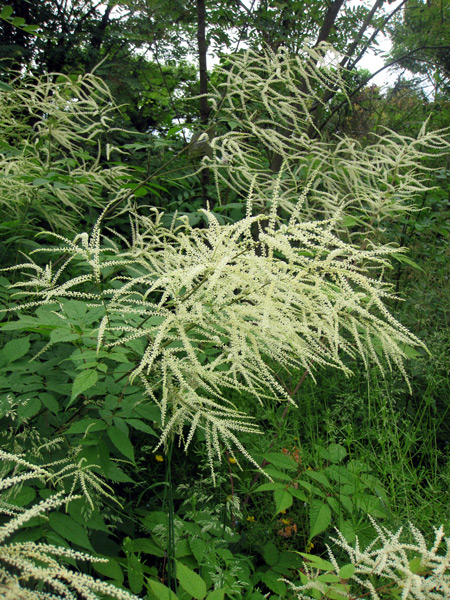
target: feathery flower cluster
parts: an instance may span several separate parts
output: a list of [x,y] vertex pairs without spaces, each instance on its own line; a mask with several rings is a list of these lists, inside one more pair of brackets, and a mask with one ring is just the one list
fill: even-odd
[[[387,130],[383,135],[372,134],[372,142],[363,144],[342,134],[327,142],[314,135],[314,119],[318,108],[324,105],[324,95],[328,89],[339,89],[346,94],[338,57],[330,45],[323,43],[314,48],[304,47],[299,54],[292,56],[282,47],[276,53],[269,49],[245,52],[228,58],[226,67],[217,67],[223,82],[209,99],[219,111],[219,118],[234,125],[232,130],[211,140],[212,156],[203,158],[203,167],[213,171],[218,191],[220,182],[241,194],[248,194],[253,187],[255,202],[260,207],[268,207],[273,199],[275,187],[279,187],[279,206],[289,214],[295,209],[301,212],[303,219],[331,218],[339,212],[340,218],[335,225],[341,229],[357,223],[366,232],[383,226],[385,220],[414,209],[414,201],[420,193],[430,188],[426,181],[429,170],[424,163],[427,157],[450,153],[449,129],[428,132],[426,121],[416,139]],[[272,171],[267,168],[267,156],[279,156],[284,166],[283,176],[276,182]],[[306,185],[309,189],[299,208],[298,199]]]
[[[85,299],[92,305],[102,307],[105,313],[97,329],[97,348],[129,347],[135,339],[144,339],[147,347],[130,376],[132,381],[141,381],[148,395],[161,409],[163,427],[159,447],[176,431],[187,450],[198,426],[205,432],[209,462],[213,472],[213,459],[221,456],[220,439],[235,460],[234,448],[255,464],[239,439],[239,434],[259,432],[251,416],[230,401],[229,390],[249,393],[261,401],[265,398],[293,402],[278,381],[272,369],[275,364],[285,370],[306,369],[313,375],[314,368],[327,365],[352,373],[343,355],[377,363],[383,371],[385,365],[398,367],[407,379],[403,364],[405,345],[422,345],[420,341],[403,327],[385,308],[383,301],[394,296],[381,277],[392,253],[400,250],[385,246],[363,250],[339,240],[332,232],[333,221],[301,222],[295,210],[287,224],[277,225],[275,201],[270,216],[249,216],[234,224],[220,225],[213,213],[205,212],[210,225],[205,228],[191,227],[187,219],[182,219],[168,228],[163,227],[159,215],[152,221],[134,214],[132,243],[123,250],[119,247],[120,238],[109,242],[101,236],[99,221],[90,236],[81,233],[73,241],[54,235],[62,246],[37,250],[64,253],[66,257],[54,274],[50,266],[44,268],[31,261],[15,267],[29,272],[29,279],[12,285],[26,301],[14,309],[51,303],[64,316],[63,299]],[[74,259],[83,264],[83,275],[67,279],[65,269]],[[190,423],[189,432],[184,434],[185,423]]]
[[[403,527],[394,533],[379,525],[371,519],[378,536],[366,549],[362,550],[357,539],[353,547],[338,530],[338,538],[332,540],[349,555],[350,563],[344,570],[350,568],[348,578],[343,576],[343,570],[337,563],[332,551],[328,548],[331,563],[334,567],[337,586],[333,588],[334,597],[348,598],[348,588],[342,585],[343,578],[349,582],[354,581],[361,592],[361,597],[369,597],[373,600],[383,600],[389,591],[397,591],[395,596],[402,600],[442,600],[450,598],[450,538],[445,538],[442,526],[435,531],[435,539],[432,547],[428,549],[425,537],[412,524],[409,528],[413,542],[402,541]],[[302,586],[290,585],[297,594],[297,598],[303,600],[312,596],[304,594],[309,590],[317,590],[324,594],[331,591],[331,585],[320,579],[319,571],[306,566]]]
[[[97,600],[104,598],[119,600],[138,600],[137,597],[126,591],[88,575],[66,567],[62,563],[64,558],[80,561],[97,562],[109,562],[105,559],[91,556],[86,553],[49,544],[30,542],[8,542],[7,540],[27,522],[34,517],[45,515],[51,510],[79,497],[71,496],[63,497],[61,493],[53,495],[16,515],[0,528],[0,597],[5,600],[75,600],[80,597],[89,600]],[[50,478],[52,474],[45,468],[36,466],[17,456],[1,451],[0,456],[4,461],[13,462],[22,472],[14,476],[0,479],[0,489],[7,489],[24,480],[37,477]],[[0,503],[0,512],[6,512]]]
[[[30,206],[53,228],[74,229],[75,215],[82,215],[82,202],[89,206],[100,206],[102,195],[106,192],[118,194],[123,184],[123,180],[129,173],[126,167],[119,165],[107,166],[101,164],[102,146],[101,139],[104,132],[111,129],[112,117],[117,108],[106,84],[92,73],[76,76],[69,76],[53,73],[42,76],[25,75],[21,73],[9,85],[9,89],[0,89],[0,172],[0,203],[14,214],[20,215],[23,209]],[[86,152],[87,146],[92,148],[92,156]],[[24,140],[18,147],[17,140]]]

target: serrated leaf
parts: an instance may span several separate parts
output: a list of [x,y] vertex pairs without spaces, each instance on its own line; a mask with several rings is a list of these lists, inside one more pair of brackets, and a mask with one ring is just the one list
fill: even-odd
[[122,569],[119,563],[113,558],[108,557],[108,563],[93,563],[94,569],[99,573],[121,584],[123,583],[124,577]]
[[42,404],[38,397],[33,398],[28,398],[22,401],[21,402],[18,408],[18,413],[21,418],[25,419],[29,418],[38,414],[41,409]]
[[133,550],[136,552],[141,552],[155,556],[159,557],[163,557],[165,553],[164,550],[159,547],[152,541],[146,538],[139,538],[133,540]]
[[403,254],[396,253],[392,253],[391,256],[396,259],[400,262],[408,265],[413,267],[414,268],[423,272],[425,270],[413,260],[407,256]]
[[309,539],[311,539],[328,528],[331,523],[331,510],[328,504],[326,504],[319,500],[313,499],[310,504],[309,510],[310,524],[310,530]]
[[293,488],[290,488],[290,493],[296,498],[304,502],[307,502],[307,498],[306,496],[301,490]]
[[399,345],[401,349],[405,354],[408,358],[413,358],[411,359],[417,358],[422,356],[422,353],[412,346],[405,344],[399,344]]
[[18,338],[11,340],[5,344],[2,350],[2,353],[5,358],[8,364],[13,362],[22,357],[26,355],[30,348],[30,344],[29,337],[22,338]]
[[264,472],[272,479],[278,479],[282,481],[291,481],[291,478],[292,479],[290,475],[284,472],[277,469],[271,465],[266,465],[264,468]]
[[58,414],[60,408],[59,404],[53,395],[47,392],[44,392],[40,393],[39,398],[45,407],[49,410],[54,414]]
[[107,429],[107,433],[110,439],[113,444],[122,454],[128,458],[133,462],[135,461],[134,454],[134,450],[132,445],[127,435],[115,426],[112,426]]
[[293,497],[287,489],[281,490],[274,490],[274,497],[276,508],[276,514],[280,513],[281,511],[285,510],[291,506],[293,502]]
[[210,592],[207,597],[206,600],[224,600],[225,594],[225,590],[222,588],[218,589],[216,589]]
[[263,573],[261,577],[262,581],[266,584],[268,588],[274,592],[275,594],[279,594],[280,596],[284,597],[286,590],[286,585],[283,581],[279,581],[280,578],[279,575],[270,570],[264,573]]
[[112,462],[109,461],[107,466],[104,470],[107,477],[112,480],[118,482],[131,483],[135,483],[131,478]]
[[196,560],[199,567],[201,563],[206,551],[206,545],[204,541],[197,537],[189,539],[189,543],[192,553]]
[[73,423],[65,433],[68,434],[78,434],[83,433],[94,431],[98,431],[105,430],[107,427],[106,423],[102,420],[96,419],[84,419],[74,423]]
[[182,539],[178,541],[177,542],[175,550],[175,558],[178,558],[176,559],[187,557],[191,557],[192,553],[187,539]]
[[339,444],[332,443],[326,448],[322,449],[320,453],[322,457],[334,463],[338,463],[342,460],[347,456],[347,451],[345,447]]
[[70,328],[66,327],[58,328],[53,329],[50,333],[50,343],[58,343],[72,341],[80,339],[80,334],[74,333]]
[[331,562],[324,559],[316,555],[299,552],[299,554],[304,558],[306,562],[311,563],[313,567],[321,570],[328,571],[334,571],[334,566]]
[[207,589],[204,580],[196,573],[180,562],[176,560],[176,576],[182,588],[197,600],[202,600],[206,595]]
[[308,476],[324,486],[324,487],[331,488],[331,485],[328,479],[324,473],[320,471],[308,470],[306,470],[305,473]]
[[129,585],[131,590],[134,594],[139,594],[143,587],[144,581],[142,565],[136,555],[132,553],[127,557],[127,561],[128,573],[127,571]]
[[9,503],[19,507],[23,507],[27,505],[35,498],[36,494],[35,490],[33,488],[26,486],[22,486],[24,487],[19,488],[18,492],[9,498]]
[[76,398],[76,397],[94,386],[98,380],[98,372],[95,370],[85,370],[76,376],[72,385],[72,392],[69,406]]
[[332,573],[324,573],[318,576],[317,576],[316,580],[318,580],[322,581],[326,583],[339,583],[340,579],[336,574]]
[[55,532],[68,541],[76,544],[93,552],[93,550],[85,529],[78,523],[68,515],[57,512],[51,512],[48,516],[50,525]]
[[279,556],[279,552],[274,543],[272,542],[267,542],[263,547],[263,556],[265,561],[269,566],[273,566],[277,564]]
[[154,436],[159,437],[157,433],[148,425],[139,419],[129,418],[130,419],[126,419],[126,423],[130,426],[137,430],[147,433]]
[[275,466],[280,468],[284,468],[290,470],[298,470],[298,465],[294,459],[290,456],[280,453],[269,452],[263,456],[267,461]]
[[355,572],[355,566],[352,564],[349,564],[342,566],[339,571],[339,577],[342,579],[348,579],[352,577]]
[[272,483],[268,482],[263,484],[262,484],[255,489],[255,492],[267,491],[284,490],[286,486],[284,485],[286,484],[278,483]]
[[153,580],[149,580],[148,583],[149,586],[153,595],[154,600],[178,600],[178,596],[174,592],[158,581]]

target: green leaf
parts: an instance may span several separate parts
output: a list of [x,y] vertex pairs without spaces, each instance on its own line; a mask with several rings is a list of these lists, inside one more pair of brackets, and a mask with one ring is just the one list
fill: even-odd
[[47,392],[44,392],[40,393],[39,398],[45,407],[54,414],[57,415],[60,409],[59,404],[53,395]]
[[189,557],[193,554],[192,553],[189,543],[187,539],[182,539],[178,541],[177,542],[175,550],[175,558],[180,559],[178,558]]
[[154,436],[159,437],[157,433],[148,425],[146,424],[142,421],[138,419],[129,418],[125,420],[127,424],[135,429]]
[[308,563],[312,563],[312,566],[315,568],[326,571],[334,571],[335,567],[331,562],[324,559],[316,555],[299,552],[299,553]]
[[[0,81],[0,90],[3,91],[10,92],[8,91],[13,91],[14,88],[11,86],[5,83]],[[3,7],[6,8],[8,7]],[[9,8],[11,8],[10,6]]]
[[317,579],[326,583],[339,583],[340,579],[337,574],[331,573],[323,573],[317,577]]
[[142,566],[139,560],[133,552],[132,554],[128,555],[127,559],[128,573],[127,571],[129,585],[131,590],[134,594],[139,594],[143,587],[144,582],[143,571]]
[[291,506],[293,502],[293,497],[291,493],[286,489],[281,490],[274,490],[274,497],[276,508],[276,514],[281,512],[281,511],[285,510]]
[[422,356],[422,353],[412,346],[408,345],[409,344],[400,343],[399,345],[401,349],[405,354],[408,358],[414,359]]
[[284,490],[286,487],[286,485],[281,483],[271,483],[267,482],[267,483],[262,484],[255,489],[255,492],[267,491]]
[[0,15],[1,18],[7,20],[12,15],[13,11],[13,7],[10,5],[5,5],[2,9]]
[[344,459],[347,455],[347,451],[345,447],[339,444],[332,443],[326,448],[322,449],[320,453],[322,457],[329,461],[334,463],[338,463]]
[[189,539],[190,548],[196,560],[198,565],[200,565],[205,554],[207,547],[204,541],[198,537],[194,537]]
[[107,431],[109,437],[114,446],[125,456],[135,463],[134,451],[133,447],[127,435],[115,426],[110,426]]
[[310,532],[309,537],[310,541],[313,537],[324,531],[330,526],[331,522],[331,510],[328,504],[326,504],[317,499],[313,499],[310,504],[309,516],[310,518]]
[[122,569],[119,563],[113,558],[107,557],[109,558],[108,563],[93,563],[94,569],[99,573],[121,584],[123,583],[124,577]]
[[22,400],[18,409],[18,413],[21,418],[25,419],[29,418],[38,414],[42,405],[40,399],[36,397],[34,398],[29,398]]
[[224,600],[225,594],[225,590],[222,588],[218,589],[216,589],[210,592],[207,597],[206,600]]
[[178,596],[174,592],[158,581],[153,580],[149,580],[148,583],[149,586],[153,595],[154,600],[178,600]]
[[267,587],[275,593],[284,598],[286,591],[286,585],[283,581],[279,581],[280,577],[279,575],[270,570],[262,574],[261,578],[263,582],[267,585]]
[[69,407],[76,398],[76,397],[92,387],[97,383],[98,379],[98,372],[94,370],[87,370],[80,373],[76,376],[72,385],[72,392]]
[[75,333],[68,327],[57,328],[53,329],[50,333],[50,343],[59,343],[72,341],[80,339],[80,334]]
[[105,468],[104,466],[105,475],[110,479],[117,482],[132,483],[136,483],[132,479],[111,461],[110,460]]
[[73,423],[65,433],[68,434],[77,434],[89,432],[105,430],[107,427],[106,423],[102,420],[96,419],[84,419],[74,423]]
[[355,572],[355,565],[351,564],[347,564],[347,565],[342,566],[339,571],[339,577],[342,579],[348,579],[352,577]]
[[357,224],[357,220],[353,217],[349,215],[347,216],[345,216],[342,220],[342,225],[345,227],[352,227]]
[[332,487],[328,479],[324,473],[320,471],[308,470],[306,470],[305,473],[308,476],[324,486],[325,487],[330,488]]
[[207,589],[204,580],[196,573],[183,564],[176,560],[176,576],[184,590],[197,600],[202,600],[206,595]]
[[267,461],[277,467],[295,471],[298,469],[298,465],[294,459],[290,456],[280,453],[269,452],[263,456]]
[[[141,552],[155,556],[159,557],[163,557],[165,553],[164,550],[159,547],[152,541],[146,538],[139,538],[133,540],[133,550],[136,552]],[[204,546],[203,541],[202,544]]]
[[413,260],[407,256],[397,253],[392,253],[391,256],[396,259],[400,262],[408,265],[423,272],[425,271]]
[[306,496],[301,490],[293,488],[290,488],[289,490],[292,495],[296,498],[304,502],[307,502],[307,498]]
[[20,338],[14,339],[6,343],[2,349],[2,353],[6,359],[8,364],[13,362],[27,354],[28,350],[29,352],[30,344],[29,337]]
[[273,542],[267,542],[263,547],[263,556],[265,561],[268,565],[273,566],[277,564],[279,556],[278,550]]
[[264,467],[264,472],[272,479],[279,479],[282,481],[291,481],[291,476],[285,472],[281,471],[270,465]]
[[20,17],[14,17],[11,22],[14,26],[19,27],[25,24],[26,22],[24,18]]
[[22,28],[28,33],[35,34],[36,32],[40,27],[39,25],[26,25]]
[[68,515],[58,512],[53,512],[48,515],[50,525],[54,531],[70,542],[87,549],[93,552],[93,550],[86,531],[83,527]]
[[133,193],[135,197],[142,197],[147,195],[148,193],[147,189],[144,187],[138,187]]
[[35,498],[36,494],[35,490],[30,487],[24,486],[19,488],[18,492],[12,496],[9,500],[10,503],[14,505],[19,507],[23,507],[27,505]]

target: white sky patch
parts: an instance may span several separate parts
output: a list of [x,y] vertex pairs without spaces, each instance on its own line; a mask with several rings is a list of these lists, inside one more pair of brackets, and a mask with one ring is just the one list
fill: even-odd
[[[366,52],[364,56],[358,64],[359,68],[367,68],[372,74],[383,67],[385,62],[383,57],[383,53],[388,53],[392,46],[389,37],[380,32],[377,36],[376,40],[378,44],[376,51],[372,50]],[[393,69],[386,69],[369,81],[369,85],[373,83],[380,87],[393,86],[398,76]],[[380,10],[386,15],[390,13],[401,4],[401,0],[396,0],[386,5]],[[366,0],[349,0],[348,5],[354,7],[363,4],[367,6],[373,5],[373,1],[369,4]],[[379,11],[377,15],[381,13]]]
[[[375,50],[368,50],[363,57],[358,63],[357,67],[367,69],[372,73],[374,73],[383,67],[385,63],[383,55],[389,51],[392,45],[388,36],[379,31],[376,40],[378,44]],[[369,85],[375,84],[381,88],[393,86],[398,76],[393,69],[386,69],[369,81]],[[401,4],[402,0],[395,0],[378,10],[375,16],[380,16],[380,14],[389,14]],[[354,7],[361,5],[371,8],[376,0],[347,0],[347,6]],[[208,70],[212,69],[214,65],[218,63],[220,59],[217,55],[208,54],[207,60],[208,64]],[[243,0],[243,3],[250,7],[252,0]],[[246,44],[241,42],[240,47],[245,49]],[[372,35],[373,29],[369,28],[368,33]],[[196,59],[193,55],[192,60],[196,64]]]

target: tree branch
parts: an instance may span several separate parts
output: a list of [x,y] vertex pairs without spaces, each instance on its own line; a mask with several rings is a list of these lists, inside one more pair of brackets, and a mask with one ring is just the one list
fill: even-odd
[[[448,46],[422,46],[415,49],[388,63],[379,69],[374,73],[360,83],[348,96],[351,97],[360,90],[365,87],[368,82],[380,73],[386,69],[396,64],[422,50],[448,49]],[[340,110],[343,106],[347,104],[347,100],[343,100],[338,106],[333,109],[328,117],[320,127],[320,130],[322,130],[334,114]]]
[[329,7],[325,15],[324,20],[314,47],[318,46],[322,41],[327,41],[338,14],[345,0],[334,0]]

